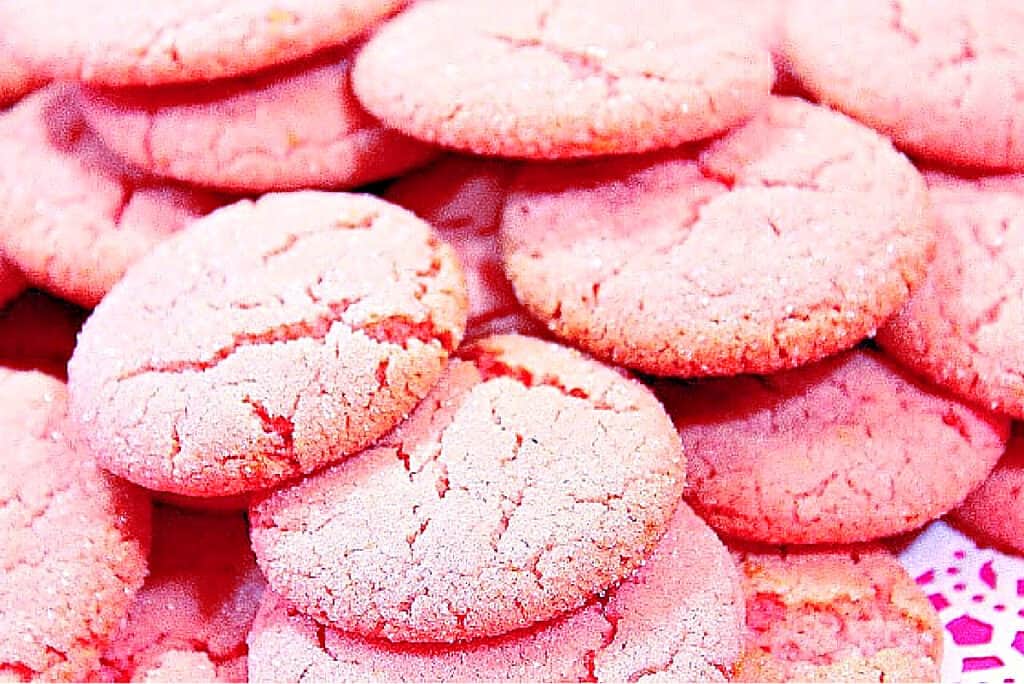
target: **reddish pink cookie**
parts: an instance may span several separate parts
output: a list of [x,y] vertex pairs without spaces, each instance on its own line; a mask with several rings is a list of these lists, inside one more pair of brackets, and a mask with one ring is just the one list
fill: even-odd
[[357,95],[371,113],[415,138],[478,154],[530,158],[561,158],[637,152],[672,146],[717,134],[743,121],[765,103],[773,78],[770,52],[747,25],[727,22],[697,2],[625,3],[614,0],[528,0],[511,3],[482,3],[475,0],[439,0],[419,3],[379,30],[357,58],[352,82]]
[[874,351],[858,350],[795,370],[764,377],[736,377],[687,386],[664,383],[663,397],[681,435],[688,461],[687,499],[714,528],[730,536],[772,543],[844,543],[870,540],[912,530],[954,508],[988,475],[1004,450],[1010,422],[940,394]]
[[250,636],[250,679],[255,682],[348,681],[706,681],[723,682],[740,652],[743,624],[742,598],[735,566],[716,535],[683,503],[669,521],[667,531],[640,569],[603,597],[562,618],[521,631],[459,645],[409,645],[364,639],[318,625],[289,607],[284,600],[268,591]]
[[26,289],[27,283],[22,273],[0,253],[0,307],[2,307],[17,296]]
[[751,121],[701,149],[687,148],[649,155],[570,164],[524,166],[514,181],[504,212],[502,236],[506,270],[523,305],[561,337],[601,357],[654,375],[703,376],[772,371],[799,366],[850,347],[873,332],[905,302],[916,283],[923,278],[933,244],[924,181],[908,161],[877,134],[843,116],[797,99],[776,98]]
[[81,102],[86,118],[109,148],[147,172],[195,184],[239,191],[259,191],[316,188],[352,187],[395,175],[424,162],[435,153],[429,147],[386,128],[367,114],[352,95],[349,83],[351,47],[241,79],[198,85],[169,86],[161,89],[85,90]]
[[1017,423],[1005,453],[987,480],[971,493],[960,507],[953,512],[952,518],[993,541],[1024,554],[1024,424]]
[[1024,41],[1024,8],[1018,0],[989,0],[965,3],[958,0],[793,0],[788,11],[785,48],[794,71],[806,87],[818,97],[891,137],[898,145],[916,155],[957,165],[1024,169]]
[[42,373],[0,370],[0,439],[4,446],[0,483],[0,634],[0,680],[82,681],[96,666],[106,639],[117,627],[146,574],[150,516],[148,499],[137,489],[100,471],[94,462],[66,447],[61,433],[65,399],[64,383]]
[[403,5],[406,0],[156,0],[126,5],[118,0],[85,0],[25,4],[17,0],[0,1],[0,25],[11,53],[29,65],[56,78],[117,86],[143,85],[210,80],[241,75],[310,55],[323,48],[344,43]]
[[80,443],[108,469],[149,488],[192,496],[223,496],[258,490],[312,471],[362,449],[393,428],[437,382],[450,352],[458,346],[466,323],[465,283],[454,254],[420,218],[372,196],[308,191],[265,195],[255,202],[244,200],[209,215],[159,246],[133,266],[93,313],[84,327],[69,367],[70,414]]
[[937,254],[923,284],[899,314],[878,332],[878,343],[910,367],[968,399],[1022,420],[1024,414],[1024,281],[1024,175],[967,179],[929,172],[927,180],[938,227]]
[[103,653],[99,677],[106,681],[172,681],[171,672],[187,675],[177,681],[246,682],[246,639],[265,585],[249,547],[246,521],[241,514],[213,516],[158,506],[154,508],[153,539],[149,576],[129,608],[127,617]]
[[390,186],[385,194],[385,198],[412,211],[433,225],[457,252],[466,271],[470,307],[466,339],[477,339],[493,334],[517,333],[535,335],[543,334],[544,328],[521,307],[502,268],[496,236],[509,183],[515,167],[501,162],[449,155],[425,169],[403,177]]
[[95,306],[131,263],[150,250],[160,240],[215,207],[218,201],[211,195],[147,179],[117,160],[87,127],[75,103],[74,92],[71,86],[54,85],[26,98],[0,118],[0,246],[33,284],[86,307]]
[[531,338],[513,335],[490,337],[462,349],[434,390],[400,426],[372,449],[257,501],[250,512],[254,551],[271,587],[318,621],[361,635],[401,641],[450,642],[497,635],[561,615],[580,606],[638,567],[664,530],[683,488],[683,460],[677,434],[658,402],[643,385],[573,350]]
[[0,312],[0,362],[8,366],[35,367],[48,372],[52,370],[61,378],[66,376],[65,366],[71,356],[76,343],[76,337],[87,315],[82,309],[38,291],[32,290],[21,295]]

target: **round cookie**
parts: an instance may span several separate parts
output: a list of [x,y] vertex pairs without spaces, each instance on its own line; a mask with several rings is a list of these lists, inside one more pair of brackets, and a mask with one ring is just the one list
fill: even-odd
[[131,6],[117,0],[78,0],[71,2],[22,3],[17,0],[0,1],[0,25],[11,53],[31,67],[59,79],[115,86],[145,85],[212,80],[245,74],[307,56],[325,47],[345,43],[404,4],[406,0],[156,0]]
[[0,632],[0,680],[83,681],[96,666],[105,640],[117,627],[146,574],[146,556],[149,540],[149,503],[141,491],[100,471],[93,462],[65,446],[61,429],[65,397],[64,383],[42,373],[1,370],[0,375],[0,439],[4,445],[3,466],[0,470]]
[[943,642],[942,622],[924,594],[890,553],[875,545],[795,548],[759,547],[736,545],[731,548],[740,570],[746,597],[747,630],[745,653],[737,665],[733,682],[938,682]]
[[886,134],[899,146],[916,155],[956,165],[1024,169],[1024,116],[1019,105],[1024,94],[1024,10],[1017,0],[987,0],[983,2],[960,2],[956,0],[870,0],[854,3],[843,0],[794,0],[787,9],[785,49],[794,73],[815,96]]
[[743,628],[743,600],[736,569],[725,548],[710,529],[683,503],[669,521],[666,532],[641,568],[604,596],[568,615],[540,625],[492,638],[453,645],[413,645],[366,639],[323,627],[288,606],[283,599],[268,591],[250,635],[250,680],[256,682],[347,681],[584,681],[643,682],[657,680],[723,682],[740,654]]
[[544,335],[545,329],[521,307],[503,270],[496,236],[509,182],[515,167],[503,162],[451,155],[439,160],[426,168],[400,178],[389,187],[384,196],[387,200],[409,209],[434,226],[445,240],[454,247],[466,271],[469,300],[469,315],[466,338],[472,340],[495,334],[512,334]]
[[131,163],[148,172],[195,184],[242,192],[312,188],[353,187],[398,174],[431,158],[434,149],[384,127],[361,108],[349,85],[352,47],[240,79],[206,84],[120,90],[84,89],[81,101],[83,114],[106,145]]
[[175,672],[189,675],[176,681],[246,682],[246,638],[265,586],[249,546],[246,522],[243,515],[207,515],[156,505],[153,517],[153,546],[150,558],[150,574],[130,606],[126,618],[103,653],[101,670],[97,673],[101,681],[175,681],[170,675]]
[[953,519],[992,541],[1015,550],[1019,553],[1024,553],[1024,424],[1017,423],[1005,453],[987,480],[971,493],[960,507],[951,513]]
[[359,635],[402,641],[449,642],[502,634],[573,610],[636,569],[659,538],[682,492],[684,463],[677,433],[654,396],[641,384],[568,348],[522,336],[495,336],[461,349],[436,388],[394,432],[360,455],[268,495],[250,510],[252,542],[258,561],[272,588],[315,619]]
[[878,343],[905,364],[934,381],[975,402],[1019,419],[1024,419],[1024,340],[1020,332],[1024,327],[1024,189],[1024,175],[965,179],[932,172],[926,176],[939,230],[935,259],[922,285],[897,316],[878,332]]
[[391,126],[431,143],[484,155],[546,159],[640,152],[713,136],[746,119],[765,102],[774,77],[770,52],[751,27],[725,21],[696,2],[624,3],[611,0],[529,0],[513,3],[481,3],[474,0],[438,0],[418,4],[381,28],[357,57],[353,77],[354,90],[367,109]]
[[24,291],[27,285],[23,274],[0,253],[0,307],[6,306],[5,305]]
[[36,290],[30,290],[21,295],[0,312],[0,364],[17,367],[34,367],[47,372],[54,371],[58,377],[64,378],[66,374],[65,368],[76,344],[76,338],[87,314],[80,308]]
[[70,415],[81,443],[110,470],[149,488],[192,496],[222,496],[257,490],[314,470],[364,448],[395,426],[435,384],[451,351],[460,343],[467,313],[464,280],[453,252],[416,216],[372,196],[307,191],[263,196],[226,207],[195,223],[136,263],[87,320],[69,366]]
[[32,284],[88,308],[95,306],[130,264],[168,235],[214,208],[219,201],[211,195],[147,179],[114,157],[88,128],[75,102],[73,86],[52,85],[28,97],[0,117],[0,246]]
[[915,529],[958,505],[990,472],[1004,450],[1009,431],[1008,421],[936,392],[874,351],[856,350],[802,368],[770,376],[721,379],[688,386],[664,383],[662,396],[680,432],[688,460],[687,499],[713,528],[731,536],[769,543],[845,543],[870,540]]
[[656,375],[703,376],[772,371],[802,365],[850,347],[872,332],[902,305],[924,273],[934,244],[924,184],[917,170],[882,137],[839,114],[796,99],[775,98],[754,119],[701,149],[686,148],[642,156],[569,164],[524,166],[514,181],[505,207],[501,234],[506,270],[522,304],[559,336],[603,358]]

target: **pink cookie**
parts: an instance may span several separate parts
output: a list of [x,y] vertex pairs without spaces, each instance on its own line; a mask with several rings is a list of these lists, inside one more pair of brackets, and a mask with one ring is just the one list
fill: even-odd
[[364,639],[329,628],[324,628],[289,607],[284,600],[268,592],[250,637],[250,677],[253,682],[353,681],[607,681],[611,682],[684,681],[724,682],[740,651],[743,625],[742,599],[735,566],[716,535],[683,503],[669,521],[667,530],[640,570],[603,596],[569,615],[528,629],[461,645],[409,645]]
[[687,499],[716,530],[734,537],[772,543],[844,543],[870,540],[912,530],[954,508],[988,475],[1004,450],[1010,422],[954,400],[921,383],[876,352],[859,349],[819,363],[772,376],[723,379],[688,386],[663,383],[663,396],[680,432],[689,461]]
[[968,399],[1021,420],[1024,416],[1024,283],[1024,175],[966,179],[929,172],[927,180],[938,225],[937,255],[921,288],[878,335],[879,344],[910,367]]
[[99,678],[106,681],[174,681],[168,675],[173,671],[183,675],[178,681],[246,682],[246,639],[265,585],[249,547],[246,523],[243,515],[213,516],[156,506],[153,519],[153,547],[150,559],[150,574],[129,608],[127,617],[103,653]]
[[700,149],[686,148],[644,156],[575,163],[524,166],[514,181],[505,208],[501,235],[506,269],[521,302],[559,336],[603,358],[656,375],[702,376],[774,371],[799,366],[850,347],[869,335],[902,305],[925,272],[934,241],[924,183],[910,163],[880,136],[843,116],[800,100],[776,98],[750,122]]
[[26,98],[0,118],[0,246],[33,284],[86,307],[95,306],[131,263],[150,250],[159,241],[216,206],[217,200],[213,196],[147,179],[115,158],[88,128],[75,103],[74,92],[71,86],[54,85]]
[[477,154],[532,158],[560,158],[636,152],[672,146],[720,133],[747,118],[765,103],[773,78],[770,52],[747,26],[727,21],[698,2],[626,3],[615,0],[527,0],[511,3],[482,3],[475,0],[439,0],[419,3],[378,31],[357,58],[353,78],[354,91],[367,108],[385,122],[417,138]]
[[352,187],[398,174],[432,157],[433,149],[382,126],[365,112],[352,95],[349,83],[351,47],[242,79],[198,85],[171,86],[161,89],[85,90],[82,102],[83,113],[107,146],[138,167],[152,173],[195,184],[239,191],[259,191],[316,188]]
[[466,271],[470,307],[466,339],[477,339],[493,334],[519,333],[536,335],[543,334],[544,328],[520,306],[502,268],[496,236],[509,183],[515,167],[501,162],[449,155],[425,169],[401,178],[388,188],[385,198],[412,211],[433,225],[457,252]]
[[318,621],[361,635],[401,641],[450,642],[497,635],[561,615],[584,604],[638,567],[661,535],[683,490],[683,460],[677,434],[658,402],[643,385],[566,347],[515,335],[490,337],[462,349],[435,389],[399,427],[372,449],[257,501],[250,512],[254,551],[271,587]]
[[4,306],[26,289],[27,283],[22,273],[9,261],[7,261],[0,252],[0,307]]
[[0,1],[0,25],[11,53],[29,65],[56,78],[117,86],[144,85],[209,80],[242,75],[309,55],[323,48],[344,43],[404,4],[405,0],[154,0],[128,5],[118,0],[82,0],[25,4],[17,0]]
[[61,434],[65,397],[64,383],[40,373],[0,370],[0,438],[4,446],[0,483],[0,644],[0,680],[82,681],[96,666],[106,639],[117,627],[146,574],[146,557],[149,541],[149,502],[139,490],[100,471],[94,462],[67,448]]
[[438,239],[428,225],[410,213],[372,196],[308,191],[265,195],[255,202],[244,200],[209,215],[159,246],[133,266],[86,322],[69,366],[70,412],[80,443],[108,469],[149,488],[192,496],[223,496],[258,490],[312,471],[362,449],[393,428],[437,382],[450,352],[458,346],[464,329],[466,306],[465,284],[453,251]]
[[954,519],[995,542],[1024,554],[1024,424],[1017,423],[1004,455],[986,481],[969,495],[962,505],[951,514]]
[[0,27],[0,106],[6,106],[16,101],[45,83],[46,79],[32,69],[20,63],[16,56],[11,53],[8,43],[7,26]]
[[792,0],[788,13],[785,48],[795,73],[815,96],[881,131],[912,154],[957,165],[1024,169],[1024,40],[1024,8],[1018,0],[986,0],[978,3],[955,0]]

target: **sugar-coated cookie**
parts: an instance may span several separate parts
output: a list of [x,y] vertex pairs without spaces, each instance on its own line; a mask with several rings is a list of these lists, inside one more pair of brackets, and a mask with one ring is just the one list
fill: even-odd
[[362,109],[349,88],[352,47],[244,78],[205,84],[119,90],[85,89],[81,101],[83,113],[107,146],[127,160],[150,173],[190,183],[236,191],[262,191],[308,188],[348,188],[393,176],[428,160],[434,149],[383,126]]
[[928,599],[891,554],[881,546],[871,545],[805,547],[769,547],[729,544],[741,573],[746,599],[746,650],[736,669],[733,682],[937,682],[942,653],[942,623]]
[[283,599],[268,591],[250,636],[250,681],[257,682],[350,681],[590,681],[607,682],[690,681],[723,682],[740,653],[743,627],[743,602],[737,571],[724,546],[686,504],[680,504],[669,522],[667,531],[641,568],[606,595],[564,617],[501,636],[454,645],[394,644],[381,640],[369,640],[318,625],[289,606]]
[[789,4],[784,49],[794,73],[814,95],[884,133],[912,154],[955,165],[1024,169],[1024,113],[1020,105],[1024,92],[1024,8],[1018,0],[987,0],[967,3],[954,0],[795,0]]
[[465,283],[453,252],[415,215],[372,196],[308,191],[265,195],[256,201],[244,200],[204,217],[136,263],[87,320],[69,366],[70,413],[80,443],[108,469],[149,488],[194,496],[221,496],[256,490],[311,471],[364,448],[395,426],[436,383],[450,352],[459,345],[466,319]]
[[764,104],[774,78],[769,48],[749,25],[727,21],[690,0],[668,3],[625,3],[614,0],[525,0],[516,3],[472,0],[439,0],[419,3],[381,28],[357,57],[353,78],[354,91],[367,108],[382,120],[412,136],[444,146],[485,155],[548,159],[646,151],[709,137],[736,125]]
[[637,568],[660,537],[682,491],[684,461],[675,429],[655,397],[642,384],[571,349],[532,338],[512,335],[490,337],[462,349],[434,390],[396,430],[367,451],[258,500],[250,511],[254,551],[271,587],[317,620],[357,634],[399,641],[448,642],[497,635],[561,615],[580,606]]
[[799,366],[850,347],[869,335],[905,302],[912,288],[923,278],[934,242],[924,182],[910,163],[879,135],[841,115],[800,100],[776,98],[751,121],[703,148],[686,148],[644,156],[575,163],[524,166],[513,182],[501,228],[506,270],[523,305],[561,337],[605,359],[656,375],[701,376],[764,372]]
[[1024,424],[1016,422],[1014,433],[1009,442],[1005,453],[987,480],[971,493],[962,505],[953,512],[952,516],[954,520],[981,534],[989,540],[1024,554]]
[[969,399],[1019,419],[1024,419],[1024,296],[1024,174],[966,179],[933,172],[925,176],[938,226],[937,256],[920,288],[901,311],[878,334],[878,343],[908,366]]
[[720,379],[687,386],[665,382],[661,386],[663,399],[681,434],[688,461],[687,499],[716,530],[735,537],[773,543],[843,543],[870,540],[912,530],[956,507],[986,477],[1003,453],[1009,433],[1009,421],[948,396],[922,382],[876,352],[858,349],[808,366],[770,376]]

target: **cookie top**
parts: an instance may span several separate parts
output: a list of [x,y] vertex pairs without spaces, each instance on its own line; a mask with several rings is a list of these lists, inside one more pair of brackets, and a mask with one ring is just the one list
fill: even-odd
[[953,512],[953,518],[992,541],[1024,554],[1024,424],[1016,422],[1014,433],[1008,443],[1006,452],[990,475],[988,479],[972,492],[960,507]]
[[353,187],[400,173],[432,157],[434,149],[384,127],[362,109],[350,89],[351,47],[248,77],[206,84],[118,90],[84,89],[81,101],[83,113],[107,146],[132,163],[151,173],[191,183],[236,191],[257,191]]
[[[170,671],[183,671],[190,674],[184,681],[246,682],[246,637],[257,609],[265,584],[249,547],[245,518],[241,514],[212,516],[156,505],[153,516],[153,545],[150,557],[150,574],[129,608],[126,619],[114,634],[101,659],[100,681],[149,681],[159,676],[167,682]],[[208,678],[203,677],[207,669],[213,670]]]
[[317,620],[357,634],[399,641],[454,641],[501,634],[574,610],[639,566],[662,532],[682,491],[684,463],[677,433],[655,397],[641,384],[568,348],[522,336],[495,336],[466,347],[449,366],[437,387],[393,433],[360,455],[268,495],[251,508],[252,540],[258,561],[272,588]]
[[924,594],[888,550],[874,545],[789,548],[734,545],[732,549],[740,570],[746,597],[747,632],[745,653],[736,668],[733,682],[865,682],[938,681],[942,652],[942,622]]
[[454,645],[412,645],[365,639],[319,625],[291,608],[284,600],[268,591],[250,636],[250,680],[254,682],[357,681],[646,681],[654,680],[723,682],[740,653],[743,625],[742,595],[737,572],[725,548],[710,529],[684,504],[679,505],[668,524],[667,530],[642,567],[603,597],[562,618],[497,637]]
[[87,126],[75,102],[73,86],[52,85],[28,97],[0,117],[0,246],[32,284],[86,307],[94,307],[129,266],[162,239],[217,206],[219,200],[211,195],[150,179],[129,168],[104,147]]
[[384,198],[408,209],[433,225],[457,252],[465,269],[469,296],[469,314],[466,339],[476,339],[490,335],[516,333],[534,335],[544,334],[544,327],[527,313],[519,303],[502,267],[497,237],[497,233],[509,183],[516,167],[507,163],[477,158],[450,155],[421,170],[400,178],[387,189]]
[[722,379],[689,386],[664,384],[662,396],[679,430],[688,459],[687,499],[715,529],[735,537],[773,543],[841,543],[871,540],[916,528],[955,507],[988,475],[1004,450],[1009,431],[1008,420],[981,411],[928,387],[874,351],[856,350],[802,368],[770,376]]
[[774,78],[769,48],[745,25],[728,23],[696,2],[623,3],[612,0],[528,0],[512,3],[481,3],[474,0],[437,0],[418,4],[380,29],[358,56],[352,78],[355,92],[366,107],[383,121],[415,137],[444,146],[485,155],[544,159],[641,152],[705,138],[735,126],[763,105]]
[[874,0],[852,3],[842,0],[794,0],[787,9],[785,49],[793,71],[815,96],[890,136],[897,145],[919,156],[957,165],[1024,169],[1024,113],[1019,106],[1024,88],[1024,9],[1017,0],[988,0],[984,2],[960,2],[956,0]]
[[0,25],[11,53],[29,65],[55,78],[116,86],[144,85],[211,80],[245,74],[306,56],[322,48],[344,43],[404,4],[406,0],[188,0],[152,0],[136,5],[110,0],[37,3],[27,6],[17,0],[0,1]]
[[69,367],[70,414],[80,442],[109,469],[149,488],[195,496],[221,496],[259,489],[314,470],[364,448],[393,427],[435,385],[450,352],[459,344],[465,324],[466,298],[463,277],[452,250],[414,215],[370,195],[310,192],[265,195],[256,201],[244,200],[204,217],[136,263],[85,323]]
[[100,471],[94,462],[67,448],[61,430],[65,398],[64,383],[41,373],[0,370],[0,394],[4,399],[0,414],[0,438],[5,446],[0,478],[0,581],[0,679],[62,681],[83,681],[95,667],[105,639],[115,630],[146,574],[149,533],[149,502],[141,491]]
[[0,307],[4,306],[26,289],[27,283],[22,273],[9,261],[3,257],[0,252]]
[[933,172],[926,175],[938,229],[938,239],[935,258],[922,285],[898,315],[879,331],[878,343],[904,363],[963,396],[985,406],[1024,420],[1024,340],[1019,332],[1024,328],[1024,261],[1024,174],[968,179]]
[[506,269],[522,304],[560,336],[605,359],[656,375],[703,376],[772,371],[802,365],[849,347],[870,334],[901,306],[926,269],[933,242],[924,183],[914,167],[882,137],[841,115],[800,100],[776,98],[751,121],[703,148],[686,148],[643,156],[573,164],[524,166],[514,181],[505,208],[501,235]]

